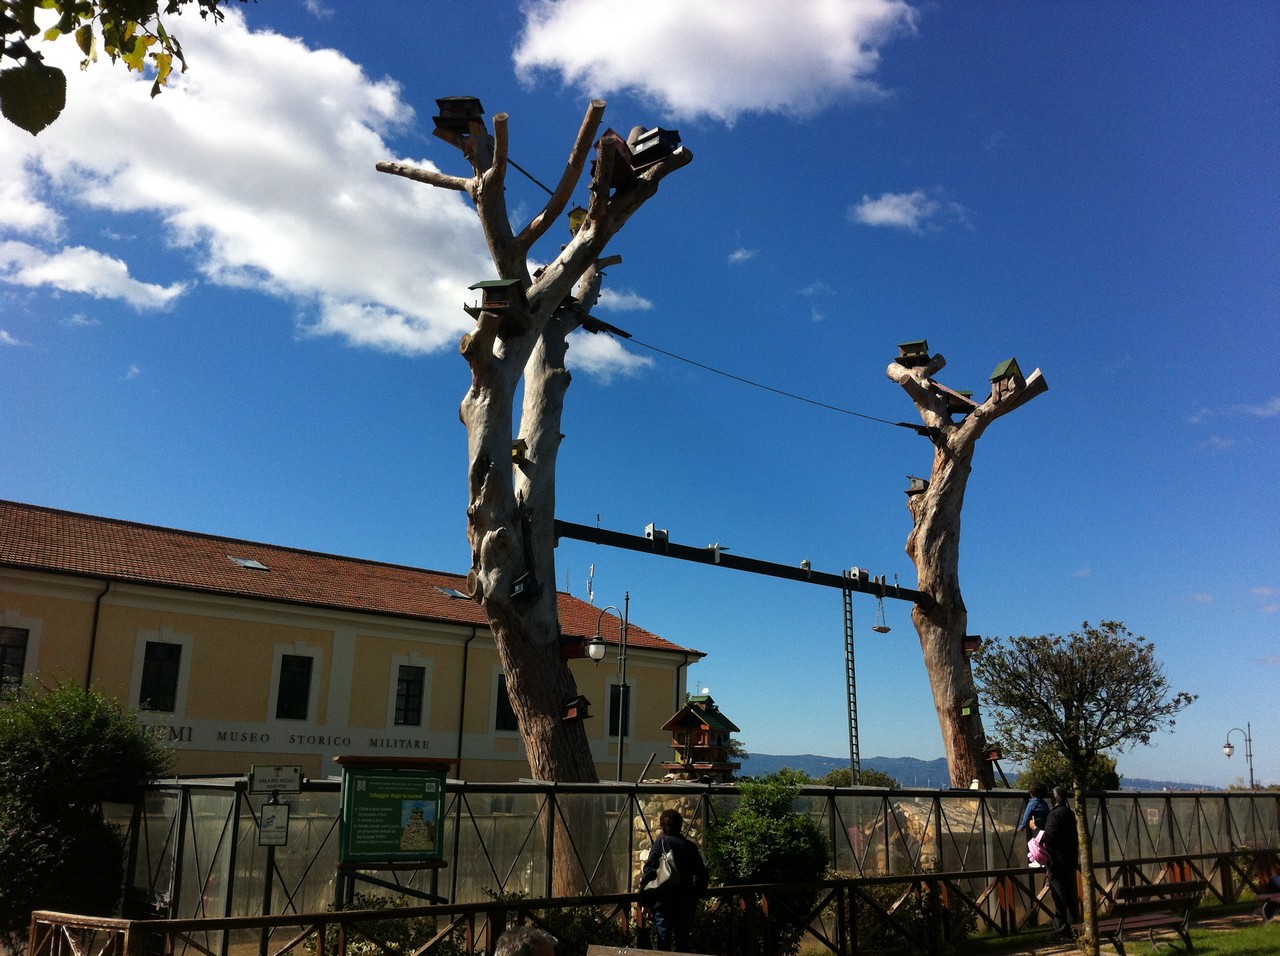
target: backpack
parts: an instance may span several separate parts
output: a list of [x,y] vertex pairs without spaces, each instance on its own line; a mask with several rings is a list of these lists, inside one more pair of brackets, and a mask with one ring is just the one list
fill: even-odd
[[1044,830],[1038,830],[1034,836],[1028,843],[1028,855],[1030,860],[1034,863],[1042,865],[1047,865],[1050,860],[1050,855],[1047,848],[1043,844],[1044,835]]

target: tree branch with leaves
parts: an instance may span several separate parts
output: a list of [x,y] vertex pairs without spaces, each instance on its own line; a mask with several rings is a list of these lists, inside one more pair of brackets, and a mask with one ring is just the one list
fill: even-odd
[[1176,715],[1197,699],[1194,694],[1172,691],[1152,644],[1117,621],[1103,621],[1095,627],[1085,622],[1080,630],[1067,635],[1022,636],[988,642],[974,656],[974,671],[1005,752],[1015,759],[1024,759],[1049,748],[1060,754],[1071,773],[1082,852],[1084,918],[1087,926],[1087,951],[1097,956],[1098,948],[1093,855],[1085,806],[1086,784],[1100,759],[1112,752],[1149,744],[1156,733],[1174,728]]

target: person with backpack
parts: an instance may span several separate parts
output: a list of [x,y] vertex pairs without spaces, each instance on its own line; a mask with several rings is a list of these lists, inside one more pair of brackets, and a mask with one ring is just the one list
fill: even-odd
[[643,867],[640,888],[641,903],[653,913],[658,949],[667,951],[690,952],[693,917],[697,902],[705,891],[709,881],[709,874],[697,845],[682,834],[683,818],[676,809],[666,809],[659,816],[660,836],[655,840]]

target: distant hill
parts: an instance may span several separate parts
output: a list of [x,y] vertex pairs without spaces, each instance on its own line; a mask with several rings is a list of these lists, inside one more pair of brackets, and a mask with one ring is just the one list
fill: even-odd
[[[950,776],[945,757],[929,761],[908,757],[877,757],[865,758],[861,761],[863,768],[880,771],[897,780],[903,787],[934,789],[951,787]],[[751,754],[742,763],[740,774],[744,776],[759,777],[787,768],[803,771],[815,778],[821,778],[834,769],[849,767],[848,757],[829,757],[809,754],[795,755]],[[1128,791],[1214,791],[1222,789],[1211,786],[1142,778],[1121,777],[1121,790]],[[1005,771],[1012,782],[1016,775],[1015,771],[1006,767]]]
[[[945,758],[926,761],[910,757],[877,757],[863,758],[861,762],[864,769],[873,769],[887,774],[906,788],[945,788],[950,786],[949,770]],[[785,767],[806,772],[812,777],[820,778],[832,770],[849,767],[849,759],[814,755],[776,755],[751,753],[743,763],[739,774],[757,777],[773,773]]]

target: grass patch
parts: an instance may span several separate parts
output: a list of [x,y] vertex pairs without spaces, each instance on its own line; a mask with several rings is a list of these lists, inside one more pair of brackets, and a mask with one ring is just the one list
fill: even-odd
[[[1195,956],[1274,956],[1280,952],[1280,919],[1262,924],[1252,907],[1199,914],[1200,919],[1227,917],[1231,919],[1230,925],[1192,926],[1191,933]],[[1026,954],[1040,948],[1050,949],[1056,943],[1049,932],[1023,934],[1016,937],[977,936],[968,940],[956,950],[964,956],[1001,956],[1005,954]],[[1157,934],[1158,949],[1144,937],[1129,937],[1124,941],[1127,956],[1180,956],[1186,951],[1176,933]],[[1101,951],[1104,955],[1116,953],[1114,947],[1104,941]]]

